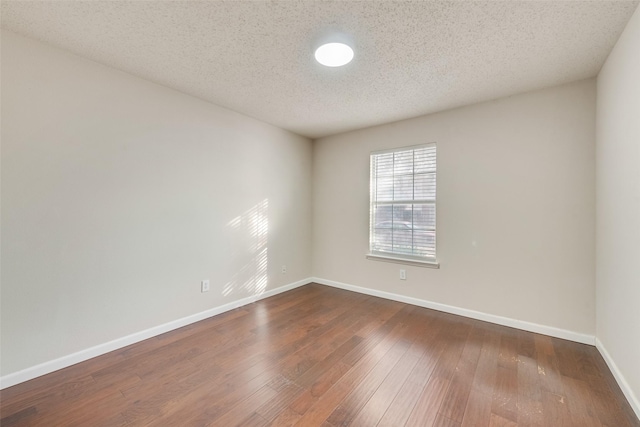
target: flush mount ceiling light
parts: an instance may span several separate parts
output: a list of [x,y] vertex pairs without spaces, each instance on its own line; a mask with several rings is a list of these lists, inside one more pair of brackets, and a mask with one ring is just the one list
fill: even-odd
[[353,59],[354,55],[353,49],[348,45],[341,43],[328,43],[319,47],[315,52],[315,59],[321,64],[330,67],[337,67],[345,65]]

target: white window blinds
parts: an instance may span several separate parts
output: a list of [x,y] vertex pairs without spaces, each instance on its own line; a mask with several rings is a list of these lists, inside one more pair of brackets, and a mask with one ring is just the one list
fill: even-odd
[[435,261],[436,255],[436,144],[428,144],[419,146],[403,148],[388,151],[372,153],[370,159],[370,252],[376,254],[418,260]]

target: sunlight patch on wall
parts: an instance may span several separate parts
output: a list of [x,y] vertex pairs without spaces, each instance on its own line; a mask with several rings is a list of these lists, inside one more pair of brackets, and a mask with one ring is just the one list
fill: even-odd
[[228,296],[232,294],[255,295],[263,293],[267,289],[268,272],[268,199],[265,199],[241,215],[232,219],[227,226],[230,230],[230,244],[233,270],[235,273],[223,288],[223,295]]

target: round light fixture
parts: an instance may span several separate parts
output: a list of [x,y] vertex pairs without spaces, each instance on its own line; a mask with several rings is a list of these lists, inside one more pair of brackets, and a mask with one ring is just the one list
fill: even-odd
[[330,67],[337,67],[345,65],[353,59],[354,55],[353,49],[348,45],[341,43],[328,43],[319,47],[315,52],[315,59],[321,64]]

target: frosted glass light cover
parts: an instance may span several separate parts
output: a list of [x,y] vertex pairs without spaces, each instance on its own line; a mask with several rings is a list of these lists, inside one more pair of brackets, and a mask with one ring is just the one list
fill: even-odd
[[328,43],[319,47],[315,52],[315,59],[321,64],[330,67],[337,67],[342,66],[348,63],[353,59],[354,55],[353,49],[348,45],[341,43]]

